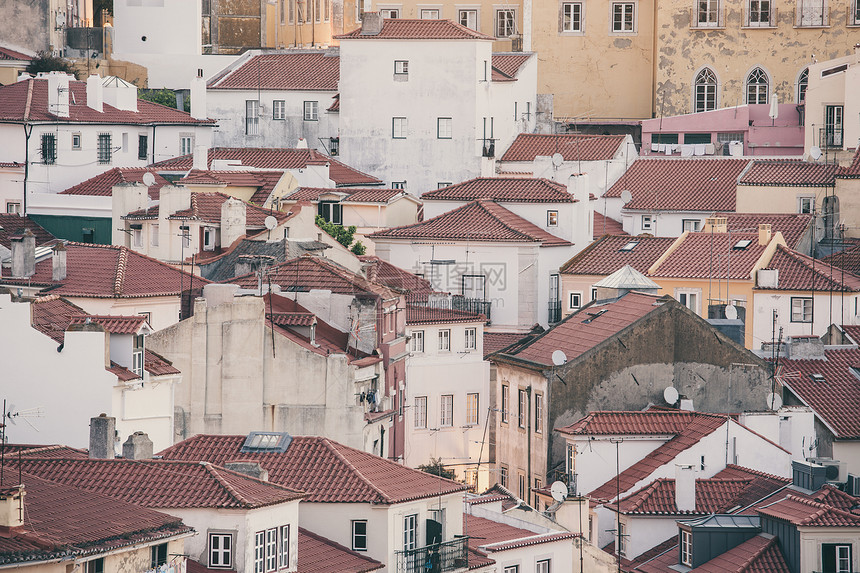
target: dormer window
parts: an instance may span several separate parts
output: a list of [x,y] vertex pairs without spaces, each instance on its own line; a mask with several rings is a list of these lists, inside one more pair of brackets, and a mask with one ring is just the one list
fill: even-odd
[[144,353],[144,334],[138,334],[134,336],[132,358],[132,371],[138,376],[143,377]]
[[251,432],[246,439],[240,451],[242,453],[267,452],[275,452],[282,453],[286,451],[292,440],[291,436],[284,432]]
[[690,567],[692,566],[692,545],[691,532],[682,530],[680,532],[680,558],[681,564]]

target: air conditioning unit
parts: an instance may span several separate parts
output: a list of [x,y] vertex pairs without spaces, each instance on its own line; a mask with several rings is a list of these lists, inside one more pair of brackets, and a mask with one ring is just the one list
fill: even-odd
[[845,488],[845,492],[856,497],[860,495],[860,476],[855,476],[851,474],[848,474],[846,483]]
[[829,458],[824,458],[819,457],[815,458],[809,458],[809,461],[826,467],[826,482],[846,483],[848,478],[846,462],[843,462]]

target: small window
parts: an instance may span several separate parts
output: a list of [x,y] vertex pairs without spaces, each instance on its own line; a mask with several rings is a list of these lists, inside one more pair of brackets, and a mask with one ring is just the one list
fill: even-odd
[[277,570],[278,558],[278,528],[271,528],[266,531],[266,560],[265,564],[267,573]]
[[477,350],[477,332],[476,328],[473,327],[465,329],[465,350]]
[[86,562],[85,573],[104,573],[104,558],[98,558]]
[[399,9],[380,9],[381,16],[385,19],[396,19],[400,17],[400,13]]
[[810,297],[791,297],[791,322],[811,323],[813,319],[813,299]]
[[814,207],[815,197],[798,197],[797,212],[803,214],[812,214]]
[[476,31],[478,30],[478,11],[473,9],[466,10],[458,10],[458,20],[461,25]]
[[414,423],[414,427],[418,429],[427,429],[427,396],[416,396],[414,405],[415,409]]
[[228,533],[209,533],[209,568],[232,568],[233,562],[233,541],[232,534]]
[[304,113],[303,117],[304,121],[318,121],[318,113],[319,101],[304,101]]
[[279,554],[279,568],[288,568],[290,564],[290,525],[284,525],[280,527]]
[[150,225],[150,244],[155,247],[159,246],[159,224],[154,223]]
[[519,565],[514,565],[510,566],[506,566],[504,569],[504,573],[519,573],[520,569],[519,570]]
[[21,203],[14,201],[6,201],[6,213],[10,214],[14,214],[21,215]]
[[649,231],[653,230],[654,216],[650,215],[642,215],[641,220],[641,229],[644,231]]
[[691,532],[682,530],[680,533],[680,559],[682,564],[689,567],[692,566],[692,547]]
[[618,249],[622,252],[628,252],[633,250],[639,243],[640,242],[635,240],[633,241],[629,241],[620,249]]
[[452,139],[452,118],[439,117],[441,118],[437,118],[437,139]]
[[94,240],[95,228],[82,228],[82,240],[81,242],[89,244],[93,244]]
[[352,550],[364,552],[367,551],[367,537],[368,533],[366,520],[352,520]]
[[561,4],[561,32],[565,33],[581,32],[583,31],[582,24],[582,10],[583,4],[580,2],[565,2]]
[[144,161],[148,159],[148,135],[139,135],[138,140],[138,159]]
[[397,139],[404,139],[407,137],[408,125],[407,118],[403,117],[394,117],[392,120],[392,138]]
[[500,465],[499,470],[499,478],[500,484],[504,487],[508,487],[509,481],[509,474],[508,467],[504,465]]
[[720,0],[697,0],[696,4],[697,8],[697,15],[696,22],[698,27],[717,27],[721,25],[720,10]]
[[424,331],[420,330],[412,331],[411,336],[411,352],[424,352]]
[[850,573],[853,571],[852,566],[852,547],[849,543],[839,544],[823,543],[821,546],[821,570],[826,572],[841,573]]
[[56,144],[56,135],[52,133],[48,134],[42,134],[41,139],[41,152],[42,162],[45,164],[55,164],[57,155]]
[[508,415],[509,413],[509,385],[502,385],[501,390],[501,423],[508,423],[509,419]]
[[749,247],[752,243],[752,240],[744,239],[745,240],[740,240],[733,246],[733,250],[744,250]]
[[597,300],[597,288],[593,287],[591,289],[590,295],[591,293],[591,299],[589,300],[593,301]]
[[273,452],[278,453],[284,453],[292,440],[289,434],[282,432],[259,432],[255,431],[250,433],[243,444],[240,450],[241,453]]
[[507,38],[516,35],[516,12],[512,9],[498,9],[496,12],[496,37],[503,38]]
[[526,476],[522,473],[518,473],[518,497],[521,499],[526,500]]
[[[808,87],[809,79],[809,69],[805,68],[798,77],[797,84],[797,104],[805,103],[805,95]],[[860,1],[855,1],[856,5],[860,7]]]
[[132,370],[137,376],[142,377],[143,375],[144,359],[144,334],[139,334],[134,336],[133,337],[132,362]]
[[582,293],[576,292],[570,292],[569,295],[569,309],[574,310],[581,308],[582,304]]
[[465,421],[466,425],[477,425],[479,422],[479,393],[467,393],[466,398],[466,419]]
[[210,227],[204,227],[203,236],[203,251],[214,251],[216,246],[216,242],[215,238],[216,232],[214,228]]
[[542,433],[543,415],[543,405],[542,394],[538,393],[535,393],[534,398],[535,424],[535,433]]
[[185,155],[193,153],[193,149],[194,141],[193,136],[189,135],[180,135],[180,154]]
[[73,150],[80,150],[82,146],[81,139],[81,133],[72,133],[71,146]]
[[518,425],[521,429],[526,427],[526,420],[528,407],[527,402],[527,394],[525,389],[518,389]]
[[441,189],[452,185],[454,183],[450,182],[438,182],[437,185],[437,189]]
[[418,538],[418,514],[404,515],[403,550],[413,550],[417,548]]
[[440,329],[438,333],[438,349],[441,351],[450,351],[450,329]]
[[168,543],[163,543],[157,545],[151,546],[151,560],[150,569],[154,569],[167,563],[168,553],[167,555]]
[[392,189],[399,190],[406,190],[407,186],[407,181],[392,181]]
[[619,546],[617,552],[620,556],[625,557],[626,555],[627,539],[626,528],[626,524],[623,522],[619,522],[617,535],[619,540]]
[[551,573],[551,559],[546,559],[537,562],[536,564],[535,573]]
[[617,2],[612,4],[612,31],[616,33],[630,33],[635,32],[635,3],[623,2]]
[[246,100],[245,129],[245,135],[252,136],[259,135],[259,100]]
[[752,27],[769,27],[773,25],[772,7],[772,0],[748,0],[747,12],[748,14],[746,25]]
[[698,232],[701,228],[701,220],[697,219],[682,219],[682,231],[687,232]]
[[547,210],[547,227],[558,227],[558,210]]
[[439,9],[422,9],[420,12],[420,18],[425,20],[430,19],[439,19]]
[[676,291],[676,299],[684,306],[685,306],[693,312],[699,315],[699,308],[698,304],[699,298],[699,292],[681,291]]
[[142,229],[138,228],[139,229],[132,229],[131,233],[132,235],[132,247],[137,248],[141,248],[143,245],[143,233]]
[[676,133],[652,133],[651,138],[651,143],[662,144],[678,144],[679,140],[679,135]]
[[254,551],[253,555],[254,559],[254,573],[265,573],[265,531],[260,531],[255,533],[254,538]]
[[440,401],[440,426],[445,427],[449,427],[453,425],[453,395],[442,395]]
[[769,103],[769,79],[766,73],[760,68],[756,68],[747,76],[746,83],[746,104],[765,104]]
[[333,137],[329,139],[329,152],[331,156],[339,156],[339,137]]
[[285,100],[274,100],[273,103],[272,120],[285,120]]
[[409,64],[408,60],[394,60],[394,75],[408,75],[409,71]]

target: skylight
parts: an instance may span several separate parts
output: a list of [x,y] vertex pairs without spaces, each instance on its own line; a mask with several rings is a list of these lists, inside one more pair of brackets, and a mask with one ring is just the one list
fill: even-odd
[[810,373],[810,377],[814,382],[818,383],[822,383],[825,382],[825,378],[822,374],[815,373],[811,374]]
[[741,240],[736,243],[733,248],[735,250],[743,250],[750,246],[752,242],[752,240],[746,239],[745,240]]
[[286,451],[292,439],[290,435],[284,432],[251,432],[246,439],[241,448],[241,453],[265,453],[274,452],[281,453]]
[[630,251],[632,251],[639,243],[639,241],[629,241],[619,250],[623,252]]

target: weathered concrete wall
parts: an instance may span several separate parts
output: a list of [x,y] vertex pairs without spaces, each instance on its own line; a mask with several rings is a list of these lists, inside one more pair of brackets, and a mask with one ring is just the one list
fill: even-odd
[[49,32],[50,0],[0,0],[0,14],[3,14],[3,18],[0,22],[0,37],[4,46],[11,48],[22,48],[33,52],[49,49],[50,43]]
[[210,33],[213,46],[212,53],[228,54],[241,52],[242,48],[262,46],[262,21],[261,2],[257,0],[212,0],[212,13],[210,21]]

